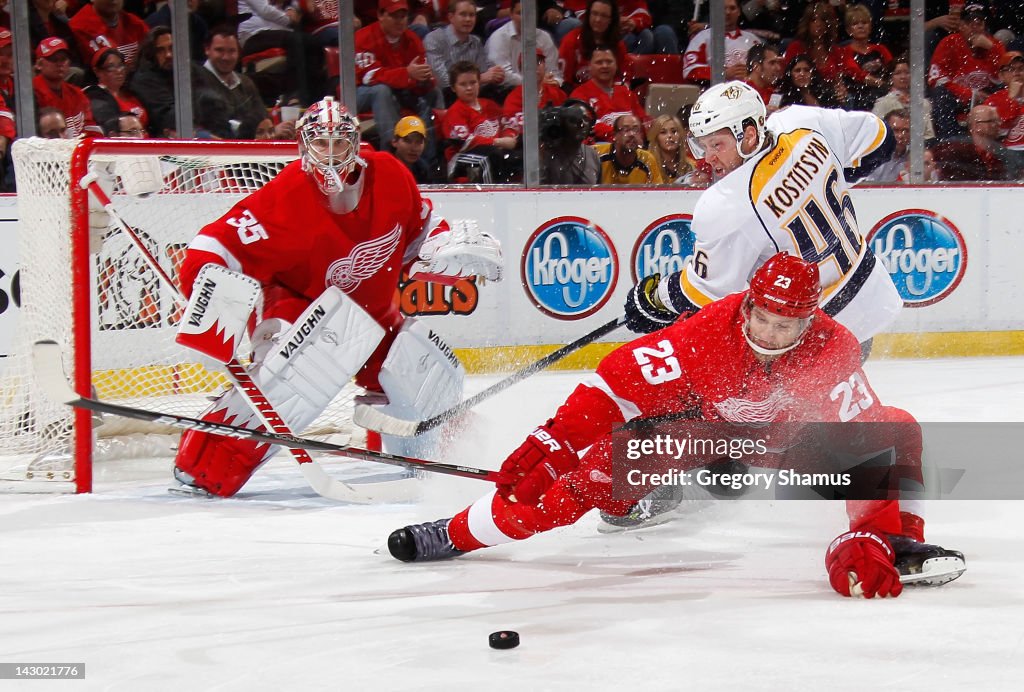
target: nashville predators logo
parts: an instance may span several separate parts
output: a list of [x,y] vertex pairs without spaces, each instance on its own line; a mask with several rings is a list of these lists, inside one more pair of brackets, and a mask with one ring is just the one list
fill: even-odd
[[739,99],[742,95],[742,89],[736,86],[732,86],[721,93],[722,97],[728,99],[732,100]]

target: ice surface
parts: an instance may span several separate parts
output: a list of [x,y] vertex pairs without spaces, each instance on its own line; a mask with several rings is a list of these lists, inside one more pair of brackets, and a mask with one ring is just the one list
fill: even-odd
[[[0,495],[0,662],[86,662],[85,681],[54,683],[1,681],[0,689],[141,690],[706,690],[1017,690],[1024,675],[1024,539],[1024,502],[932,502],[928,509],[928,539],[965,552],[970,569],[960,580],[939,589],[906,591],[897,601],[840,599],[827,585],[822,560],[827,542],[845,527],[842,505],[822,502],[738,502],[695,505],[674,523],[625,534],[599,535],[593,515],[572,527],[446,563],[410,566],[391,559],[383,545],[391,529],[452,514],[487,489],[478,481],[435,476],[424,482],[424,498],[418,503],[373,507],[340,505],[313,495],[290,460],[274,460],[233,500],[202,500],[170,495],[162,468],[146,480],[102,482],[92,496]],[[883,402],[911,410],[921,421],[1019,421],[1024,419],[1024,358],[872,362],[868,373]],[[478,407],[445,459],[492,468],[573,389],[579,374],[537,375]],[[489,650],[486,636],[501,628],[519,631],[523,644],[513,651]],[[339,477],[375,473],[367,466],[325,460],[327,471]],[[473,377],[472,387],[480,389],[494,379]]]

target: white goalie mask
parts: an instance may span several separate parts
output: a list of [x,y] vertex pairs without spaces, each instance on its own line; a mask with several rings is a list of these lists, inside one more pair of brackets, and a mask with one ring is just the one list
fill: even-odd
[[303,170],[312,177],[325,196],[332,211],[340,214],[352,212],[357,205],[361,194],[363,183],[362,169],[367,164],[359,155],[360,140],[358,119],[332,97],[326,97],[308,108],[298,122],[296,129]]
[[[698,139],[724,129],[729,129],[735,137],[737,150],[744,161],[754,155],[765,142],[766,132],[765,126],[767,114],[766,108],[760,95],[752,86],[740,81],[731,81],[710,87],[698,99],[692,108],[689,120],[689,135],[688,144],[694,156],[703,159],[705,152]],[[757,130],[759,144],[750,153],[744,154],[741,147],[744,134],[744,125],[748,120],[752,121]]]

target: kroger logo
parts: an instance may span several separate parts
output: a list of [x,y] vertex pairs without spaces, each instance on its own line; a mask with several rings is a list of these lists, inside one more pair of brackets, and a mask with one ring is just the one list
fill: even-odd
[[522,275],[523,283],[533,303],[544,313],[560,319],[578,319],[594,313],[604,305],[611,295],[617,279],[618,263],[612,243],[605,233],[587,220],[576,217],[559,217],[544,224],[533,233],[525,247],[522,263]]
[[951,293],[961,281],[967,266],[967,251],[962,235],[948,220],[927,210],[910,209],[891,214],[876,225],[866,237],[873,251],[889,272],[905,304],[910,307],[921,307],[938,302]]
[[656,273],[665,276],[682,270],[686,263],[693,255],[695,238],[691,230],[692,216],[687,214],[675,214],[660,218],[652,223],[641,233],[634,246],[631,261],[634,282],[642,278]]

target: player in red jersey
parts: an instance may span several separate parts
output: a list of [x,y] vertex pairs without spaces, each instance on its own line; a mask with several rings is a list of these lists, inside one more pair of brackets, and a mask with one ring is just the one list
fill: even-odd
[[[296,127],[301,156],[262,188],[242,200],[220,218],[204,227],[190,244],[180,272],[181,288],[189,295],[200,285],[203,314],[223,309],[210,332],[229,335],[249,317],[231,296],[224,302],[202,272],[224,268],[260,284],[263,299],[251,335],[256,366],[254,378],[291,428],[300,429],[315,419],[352,376],[364,389],[387,397],[388,405],[409,415],[432,415],[460,401],[462,369],[454,355],[435,332],[400,315],[395,290],[403,269],[413,278],[449,282],[472,275],[500,279],[501,259],[499,243],[469,222],[449,224],[433,212],[430,201],[422,199],[408,169],[392,156],[360,145],[358,121],[330,96],[310,107]],[[234,494],[275,449],[191,431],[184,434],[176,462],[177,479],[221,497]],[[219,398],[203,416],[208,420],[252,419],[244,401],[232,391]],[[367,352],[344,373],[324,350],[351,342]],[[375,324],[361,337],[345,319],[333,324],[333,310],[368,316]],[[178,340],[199,349],[202,333],[188,333],[185,319]],[[384,441],[389,451],[408,454],[412,451]],[[335,308],[320,309],[327,298]],[[340,290],[345,299],[330,298]]]
[[[689,319],[626,344],[602,360],[595,374],[578,387],[550,420],[535,430],[503,463],[498,488],[452,518],[398,529],[388,538],[391,554],[402,561],[436,560],[515,540],[573,523],[594,507],[623,516],[639,497],[613,498],[611,432],[628,421],[673,416],[695,408],[703,421],[759,424],[786,422],[883,422],[904,424],[869,431],[870,451],[895,448],[897,464],[908,480],[920,482],[920,430],[910,413],[881,405],[860,366],[860,349],[854,336],[817,307],[821,290],[816,266],[794,256],[778,254],[754,273],[749,289],[709,304]],[[895,500],[848,501],[850,532],[842,534],[829,548],[826,559],[831,584],[842,595],[899,596],[902,580],[930,584],[950,582],[966,568],[961,554],[922,542],[924,523],[913,505]],[[647,492],[636,487],[633,496]],[[865,434],[860,426],[850,432]]]

